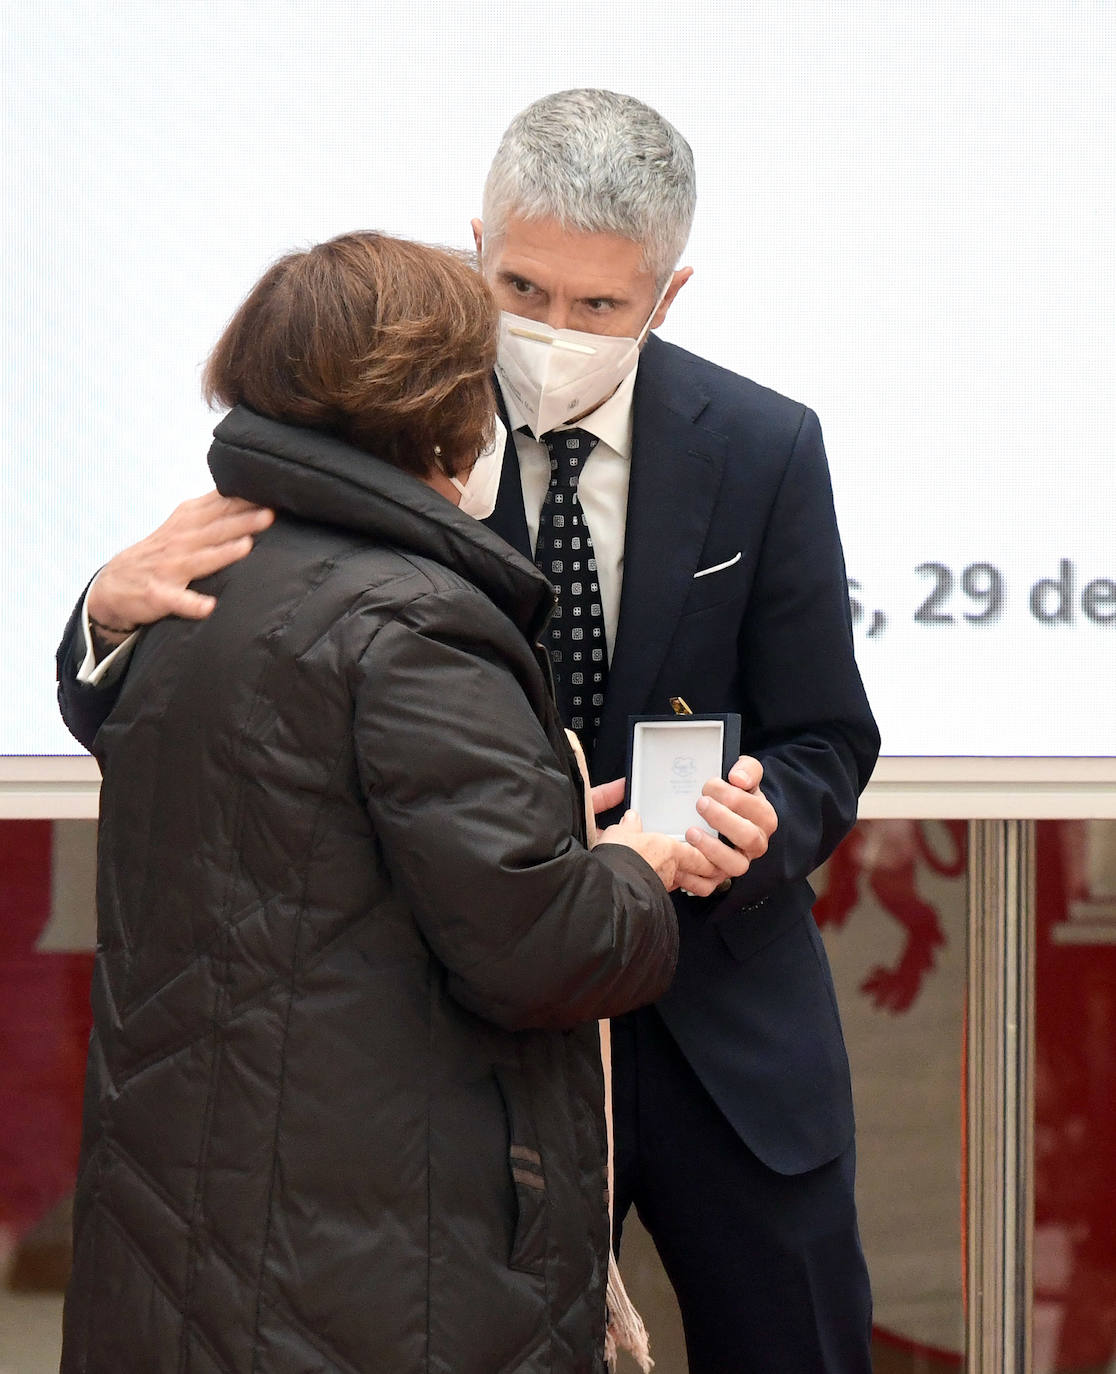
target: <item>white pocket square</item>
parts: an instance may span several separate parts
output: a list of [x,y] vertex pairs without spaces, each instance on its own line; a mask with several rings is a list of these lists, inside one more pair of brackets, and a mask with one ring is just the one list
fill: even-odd
[[698,571],[694,573],[694,579],[699,578],[722,571],[731,567],[737,563],[742,558],[742,553],[738,551],[733,557],[725,561]]

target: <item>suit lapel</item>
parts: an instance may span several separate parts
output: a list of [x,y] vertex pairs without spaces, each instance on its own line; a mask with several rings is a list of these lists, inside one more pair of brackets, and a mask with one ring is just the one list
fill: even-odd
[[[647,699],[660,670],[701,555],[721,481],[725,440],[698,423],[708,403],[708,394],[682,372],[668,347],[652,336],[642,353],[633,399],[633,451],[626,520],[623,586],[618,626],[594,768],[598,780],[619,776],[625,769],[627,715],[647,710],[667,712],[670,703]],[[494,381],[497,404],[509,430],[496,508],[485,524],[530,560],[533,556],[523,501],[518,457],[500,390]]]
[[626,523],[623,584],[618,627],[596,755],[596,777],[604,780],[624,771],[627,715],[645,711],[669,712],[669,701],[647,700],[663,663],[704,546],[722,476],[725,440],[697,423],[710,398],[672,360],[670,348],[652,336],[641,357],[633,401],[633,450]]
[[525,513],[518,456],[509,420],[499,385],[493,377],[493,385],[499,412],[508,432],[495,511],[484,523],[530,561],[534,560]]

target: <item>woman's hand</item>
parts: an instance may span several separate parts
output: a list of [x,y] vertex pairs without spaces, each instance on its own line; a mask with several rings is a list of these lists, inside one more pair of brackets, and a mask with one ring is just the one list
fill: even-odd
[[669,892],[681,888],[695,896],[710,896],[730,875],[710,861],[701,851],[692,845],[657,832],[643,832],[641,817],[634,811],[628,811],[620,821],[599,835],[597,844],[622,844],[636,851],[655,871]]
[[669,892],[679,885],[677,878],[683,852],[690,846],[657,832],[643,832],[640,816],[634,811],[628,811],[617,824],[612,825],[599,835],[597,842],[601,844],[620,844],[635,850],[654,870]]

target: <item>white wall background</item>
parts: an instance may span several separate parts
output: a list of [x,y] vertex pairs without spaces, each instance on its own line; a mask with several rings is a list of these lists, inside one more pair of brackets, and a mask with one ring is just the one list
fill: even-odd
[[[699,218],[685,259],[696,269],[663,334],[815,407],[826,432],[850,574],[860,585],[859,656],[890,754],[1116,754],[1116,619],[1096,624],[1081,609],[1085,584],[1116,577],[1116,389],[1116,7],[1109,0],[798,3],[566,3],[561,6],[206,0],[171,6],[12,0],[0,7],[0,565],[3,569],[0,754],[76,752],[54,711],[52,654],[67,611],[93,569],[208,484],[204,456],[213,419],[198,400],[198,368],[239,299],[278,253],[359,226],[465,246],[489,157],[511,115],[540,94],[571,85],[609,85],[655,104],[692,141],[699,169]],[[1062,558],[1074,564],[1073,620],[1040,624],[1028,606],[1034,582],[1058,575]],[[958,579],[974,563],[997,567],[1006,589],[998,618],[969,622],[989,602],[963,593]],[[937,608],[953,620],[922,624],[912,617],[936,583],[914,569],[930,561],[952,570],[959,583]],[[1102,582],[1091,594],[1095,614],[1116,616],[1116,599]],[[866,635],[878,608],[886,627]]]

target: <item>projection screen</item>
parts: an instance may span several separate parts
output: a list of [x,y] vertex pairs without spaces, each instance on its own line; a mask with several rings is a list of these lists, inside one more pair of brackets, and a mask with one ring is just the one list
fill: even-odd
[[692,141],[699,173],[699,216],[684,261],[696,270],[663,328],[663,336],[814,407],[825,431],[846,555],[860,661],[889,755],[1095,755],[1116,754],[1112,695],[1116,664],[1116,388],[1116,8],[1107,3],[753,4],[498,6],[213,3],[101,6],[48,0],[5,7],[2,65],[2,341],[4,653],[0,662],[1,754],[77,753],[53,704],[53,652],[72,601],[101,562],[209,485],[204,456],[214,418],[199,400],[199,366],[237,303],[271,258],[356,226],[466,247],[488,160],[510,116],[547,90],[593,84],[631,92],[657,107]]

